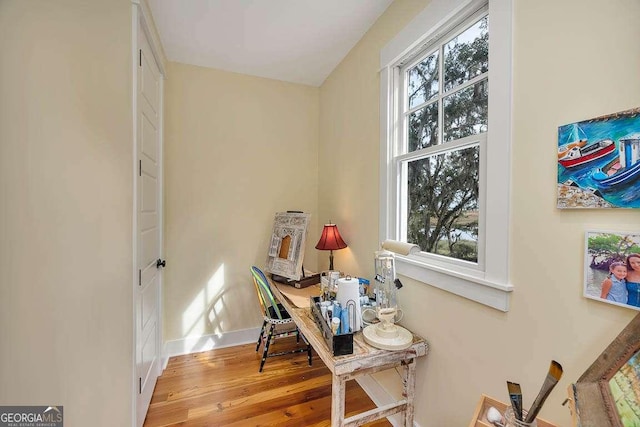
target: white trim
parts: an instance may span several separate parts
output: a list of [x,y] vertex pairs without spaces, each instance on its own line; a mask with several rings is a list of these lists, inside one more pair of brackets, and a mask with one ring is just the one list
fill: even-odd
[[136,175],[137,177],[137,95],[138,85],[137,81],[138,33],[138,8],[136,4],[132,4],[132,41],[131,46],[132,64],[132,91],[131,95],[132,99],[132,166],[133,206],[132,219],[132,242],[133,246],[132,251],[133,256],[132,269],[132,280],[131,295],[133,303],[132,306],[132,325],[133,330],[132,355],[131,361],[132,367],[131,390],[132,392],[131,397],[132,401],[131,410],[131,426],[137,427],[137,361],[136,357],[137,349],[137,330],[136,326],[137,316],[137,300],[138,264],[137,246],[138,242],[137,235],[138,231],[137,220],[137,202],[138,192]]
[[[160,259],[165,260],[164,249],[164,200],[163,196],[164,192],[164,99],[164,78],[159,79],[159,104],[161,107],[158,113],[159,133],[159,139],[158,159],[160,167],[158,169],[158,183],[160,190],[158,193],[158,205],[160,208],[158,213],[159,233],[159,243],[160,241],[159,255]],[[164,328],[163,321],[164,317],[162,309],[164,305],[164,267],[159,273],[159,294],[158,298],[159,302],[158,313],[158,342],[161,346],[163,342],[163,332]],[[166,366],[168,359],[160,348],[160,366]],[[164,77],[162,70],[160,70],[163,77]]]
[[392,125],[395,121],[396,110],[392,107],[391,100],[395,98],[393,92],[395,88],[393,84],[394,77],[394,73],[397,74],[397,70],[387,66],[380,71],[380,136],[381,140],[380,147],[380,163],[379,167],[380,173],[379,178],[380,182],[379,231],[379,241],[385,241],[387,236],[397,235],[395,214],[397,209],[389,209],[392,199],[392,188],[397,185],[393,168],[394,164],[391,160],[394,156],[392,144],[387,143],[390,139],[394,137],[394,128]]
[[509,311],[509,297],[514,288],[513,285],[492,281],[422,262],[413,257],[396,256],[396,273],[430,285],[505,312]]
[[491,236],[486,241],[486,254],[492,255],[486,259],[485,272],[485,279],[506,284],[509,280],[509,228],[510,224],[512,117],[512,72],[513,68],[512,49],[513,31],[512,27],[513,13],[513,0],[489,0],[490,35],[489,108],[489,120],[488,127],[491,139],[487,149],[487,170],[486,201],[491,201],[485,205],[486,219],[486,236]]
[[380,59],[380,68],[384,69],[390,65],[394,65],[411,52],[420,49],[420,47],[445,34],[454,26],[463,21],[468,15],[464,15],[464,19],[457,19],[460,12],[466,9],[474,11],[486,3],[486,0],[432,0],[426,8],[419,14],[381,50]]
[[[174,356],[182,355],[206,351],[251,343],[256,343],[260,332],[260,328],[251,328],[249,329],[229,332],[222,334],[212,334],[167,341],[164,345],[164,355],[168,358]],[[167,365],[163,365],[163,370],[166,366]]]
[[[485,267],[474,275],[452,266],[436,265],[423,256],[398,257],[397,269],[398,273],[503,311],[508,311],[510,295],[514,288],[509,282],[510,178],[512,126],[512,41],[513,0],[488,0],[490,32],[489,106],[488,141],[485,150],[481,151],[481,178],[486,180],[486,184],[481,186],[480,205],[484,210],[485,221],[478,225],[484,228],[484,248],[479,248],[478,264]],[[397,168],[392,145],[387,142],[394,139],[398,112],[394,105],[399,98],[394,82],[398,77],[398,64],[406,57],[423,48],[433,40],[445,34],[453,27],[459,24],[485,4],[487,0],[434,0],[380,51],[380,133],[381,137],[380,154],[380,215],[379,238],[381,242],[387,239],[398,240],[401,235],[398,224],[395,197],[398,191]]]

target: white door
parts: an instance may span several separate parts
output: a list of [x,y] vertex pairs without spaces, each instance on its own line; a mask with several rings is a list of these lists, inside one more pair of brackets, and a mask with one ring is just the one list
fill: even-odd
[[160,177],[161,167],[161,102],[162,78],[144,31],[139,27],[139,52],[137,76],[137,116],[137,153],[138,163],[137,186],[137,253],[138,283],[136,287],[136,370],[138,385],[136,407],[137,426],[142,426],[158,376],[161,370],[161,350],[160,309],[162,264],[161,259],[161,181]]

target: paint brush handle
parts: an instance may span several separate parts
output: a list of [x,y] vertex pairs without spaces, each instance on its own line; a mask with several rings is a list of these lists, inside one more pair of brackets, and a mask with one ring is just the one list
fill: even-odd
[[514,413],[515,417],[520,421],[522,421],[522,413],[523,415],[522,408],[522,395],[518,395],[512,394],[510,396],[511,403]]
[[522,421],[522,397],[521,388],[519,384],[507,381],[509,396],[511,404],[515,417],[520,421]]
[[532,423],[537,416],[547,398],[557,383],[559,381],[548,375],[539,393],[532,405],[529,411],[525,420],[525,423]]
[[562,366],[556,361],[552,359],[548,373],[542,386],[540,391],[533,404],[528,412],[525,422],[529,423],[533,422],[541,409],[545,401],[563,374]]

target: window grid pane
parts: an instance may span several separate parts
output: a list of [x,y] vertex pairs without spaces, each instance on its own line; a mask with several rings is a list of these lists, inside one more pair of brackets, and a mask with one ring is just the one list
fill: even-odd
[[489,42],[488,23],[488,16],[485,16],[467,29],[454,37],[444,45],[444,92],[449,91],[459,85],[478,76],[487,72],[489,68],[488,59]]
[[479,161],[480,151],[477,145],[472,147],[468,147],[407,162],[406,218],[407,242],[418,244],[425,253],[426,252],[477,263],[478,257],[478,229]]
[[429,147],[437,144],[439,131],[438,126],[438,102],[434,102],[424,107],[409,114],[408,119],[408,148],[410,152]]
[[444,109],[443,141],[448,142],[472,135],[487,132],[488,124],[488,78],[477,83],[443,98]]
[[407,71],[406,77],[408,82],[407,87],[408,108],[411,109],[420,105],[436,97],[439,93],[440,82],[439,75],[439,50],[424,59],[419,63]]

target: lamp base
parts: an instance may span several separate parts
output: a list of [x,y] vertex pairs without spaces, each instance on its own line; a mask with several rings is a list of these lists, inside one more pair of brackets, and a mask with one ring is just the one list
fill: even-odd
[[374,324],[368,326],[363,329],[363,335],[366,342],[370,345],[374,347],[386,350],[403,350],[411,346],[413,342],[413,334],[406,329],[396,325],[392,326],[397,330],[397,334],[394,333],[390,334],[385,333],[379,335],[378,330],[379,324]]

